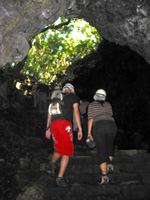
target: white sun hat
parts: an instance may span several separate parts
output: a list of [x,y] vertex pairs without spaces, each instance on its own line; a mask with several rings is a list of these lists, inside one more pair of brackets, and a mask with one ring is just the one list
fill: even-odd
[[63,92],[66,92],[64,91],[68,89],[73,91],[71,92],[74,92],[74,86],[70,83],[66,83],[63,88]]
[[98,89],[93,97],[95,101],[96,100],[101,101],[105,101],[106,97],[106,91],[102,89]]

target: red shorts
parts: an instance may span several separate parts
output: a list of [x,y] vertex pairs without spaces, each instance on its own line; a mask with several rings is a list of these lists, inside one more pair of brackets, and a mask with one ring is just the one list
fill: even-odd
[[65,155],[72,157],[73,155],[73,136],[72,125],[69,121],[63,120],[56,120],[51,123],[51,129],[52,135],[55,151],[57,153],[61,154],[62,156]]

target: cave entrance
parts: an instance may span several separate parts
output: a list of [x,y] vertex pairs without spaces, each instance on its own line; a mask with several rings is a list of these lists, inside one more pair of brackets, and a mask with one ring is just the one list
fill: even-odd
[[61,76],[65,76],[67,67],[77,60],[82,58],[90,53],[95,50],[102,39],[96,29],[83,19],[79,19],[75,18],[71,19],[67,19],[64,17],[60,17],[55,23],[48,26],[43,29],[40,33],[30,40],[31,48],[29,52],[28,57],[21,71],[21,73],[27,76],[32,81],[43,81],[47,84],[54,82],[52,81],[57,81],[57,75]]
[[[73,69],[68,73],[66,70],[72,63],[80,59],[89,54],[94,50],[96,50],[98,45],[102,39],[99,34],[97,30],[93,27],[86,21],[83,19],[79,19],[75,18],[71,19],[67,19],[63,17],[57,19],[57,21],[50,25],[45,27],[39,34],[32,38],[31,38],[29,42],[31,47],[29,51],[28,55],[22,62],[18,63],[8,64],[3,67],[3,73],[5,70],[4,78],[7,82],[8,87],[11,88],[15,85],[17,89],[21,91],[24,95],[31,96],[32,86],[36,81],[46,83],[50,88],[51,91],[57,82],[61,85],[65,76],[68,80],[72,79]],[[5,96],[7,97],[7,93]]]

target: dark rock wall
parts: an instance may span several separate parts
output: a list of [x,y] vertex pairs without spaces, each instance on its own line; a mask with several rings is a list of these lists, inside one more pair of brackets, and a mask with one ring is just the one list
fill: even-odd
[[105,0],[101,1],[94,1],[94,3],[89,4],[82,14],[82,16],[94,26],[96,27],[101,36],[108,40],[117,44],[129,46],[131,49],[137,52],[141,55],[149,62],[149,57],[148,53],[149,45],[149,37],[150,19],[149,21],[150,8],[149,10],[150,5],[149,1],[145,1],[137,0],[138,1],[119,0],[115,1],[111,0]]
[[117,44],[130,46],[129,47],[133,50],[142,55],[149,64],[150,62],[150,4],[148,0],[138,0],[134,1],[126,0],[94,0],[44,0],[40,0],[36,1],[30,0],[25,1],[21,0],[12,0],[8,1],[2,0],[0,2],[0,67],[4,66],[7,63],[18,62],[22,60],[28,53],[29,47],[28,40],[37,34],[46,26],[56,21],[59,17],[64,16],[69,18],[74,17],[79,18],[83,18],[91,23],[90,24],[96,27],[102,37],[108,40]]

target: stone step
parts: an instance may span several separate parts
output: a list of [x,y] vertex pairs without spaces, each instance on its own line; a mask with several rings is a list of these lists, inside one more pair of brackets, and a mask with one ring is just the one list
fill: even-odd
[[[147,150],[138,150],[134,149],[128,150],[121,150],[115,149],[114,152],[115,156],[131,156],[139,154],[147,154]],[[80,150],[82,151],[76,150],[74,152],[74,156],[81,156],[79,155],[83,156],[87,156],[90,155],[88,156],[96,155],[96,148],[92,150],[89,150],[91,149],[84,151]]]
[[[136,154],[132,156],[124,155],[120,156],[122,155],[115,155],[114,159],[114,163],[134,163],[145,162],[145,163],[150,161],[150,154],[146,153],[148,154]],[[71,157],[69,163],[72,164],[84,163],[86,164],[91,163],[96,164],[98,163],[98,159],[96,155],[97,154],[92,154],[94,155],[76,155],[73,157]]]
[[[150,153],[146,153],[146,151],[144,150],[116,150],[115,153],[114,162],[117,163],[127,163],[146,162],[150,160]],[[96,151],[94,150],[92,151],[85,151],[87,152],[79,151],[75,151],[74,156],[75,157],[70,158],[69,164],[70,163],[77,163],[75,164],[82,163],[92,163],[96,164],[98,162],[97,160]],[[30,160],[37,162],[48,162],[48,160],[50,160],[52,156],[52,152],[51,154],[44,155],[46,154],[44,151],[43,155],[41,152],[40,154],[35,152],[33,155],[33,152],[31,157],[31,155],[29,155],[24,158],[20,158],[20,162],[30,162]],[[32,160],[31,158],[32,157]]]
[[55,199],[68,199],[77,200],[82,198],[82,200],[86,199],[91,200],[97,199],[118,200],[148,200],[150,197],[149,188],[143,185],[139,184],[135,184],[131,183],[132,184],[122,185],[115,185],[117,184],[111,185],[83,185],[85,186],[78,185],[70,186],[66,188],[57,187],[53,187],[49,186],[46,188],[45,187],[44,196],[44,200]]
[[[137,151],[131,150],[133,151],[119,151],[122,153],[115,156],[114,161],[115,174],[116,173],[126,172],[129,173],[150,173],[150,154],[141,151]],[[84,173],[86,174],[99,173],[100,169],[99,170],[98,160],[94,151],[93,153],[92,151],[93,155],[74,155],[76,156],[70,158],[69,163],[67,169],[67,173],[70,174],[80,174]],[[41,171],[44,170],[46,163],[47,165],[49,158],[50,160],[52,156],[51,154],[47,160],[47,163],[45,162],[46,160],[42,158],[44,162],[40,164]],[[58,168],[60,162],[57,162]],[[120,155],[122,154],[123,152],[123,155]]]
[[[149,184],[150,184],[150,168],[145,165],[143,166],[147,167],[147,171],[142,165],[142,168],[139,167],[139,169],[132,166],[132,165],[125,168],[123,165],[122,168],[120,168],[116,165],[114,165],[114,173],[109,175],[111,182],[116,183],[118,183],[125,182],[123,183],[137,181],[138,183]],[[101,172],[99,166],[97,165],[85,164],[87,165],[68,165],[64,176],[75,181],[76,182],[81,183],[85,182],[84,179],[91,184],[98,181],[101,177]],[[47,170],[45,170],[45,165],[47,164],[42,164],[41,170],[39,171],[43,172]],[[58,174],[59,166],[57,165],[56,175]],[[51,174],[51,172],[48,173]]]
[[[97,199],[104,200],[149,200],[150,198],[150,184],[145,184],[141,183],[134,179],[137,177],[132,176],[132,180],[129,180],[128,177],[116,181],[107,185],[99,185],[97,182],[98,179],[97,176],[89,175],[86,178],[86,175],[77,176],[75,175],[68,176],[64,176],[67,181],[68,186],[65,188],[56,186],[55,178],[56,177],[51,174],[43,173],[35,183],[31,183],[23,189],[21,194],[18,196],[17,200],[37,199],[40,200],[54,200],[54,199],[58,200],[62,199],[63,200],[78,200],[82,198],[82,200],[93,200]],[[110,179],[112,182],[112,178],[110,175]],[[132,174],[128,174],[129,177]],[[115,177],[115,181],[116,179],[118,177]]]
[[[78,200],[82,198],[82,200],[97,200],[95,199],[104,200],[150,200],[150,155],[146,151],[140,150],[119,150],[115,149],[114,168],[114,174],[109,174],[110,181],[110,185],[98,185],[98,181],[101,179],[101,175],[95,150],[91,151],[75,151],[75,156],[71,158],[67,167],[64,177],[67,181],[68,187],[64,188],[56,186],[55,178],[52,174],[45,171],[45,166],[51,158],[52,154],[47,157],[42,154],[40,156],[36,154],[30,158],[27,156],[26,158],[19,160],[23,167],[19,170],[24,170],[30,166],[30,175],[31,173],[32,163],[34,163],[33,173],[36,169],[39,176],[43,177],[41,179],[42,183],[40,183],[42,188],[40,193],[44,192],[44,196],[42,200],[52,200],[56,199],[69,200]],[[35,190],[39,191],[39,185],[36,187],[30,186],[29,190],[26,191],[26,195],[30,197],[30,192],[32,192],[31,197],[35,191]],[[60,161],[57,162],[57,167],[59,167]],[[33,199],[31,198],[24,198],[27,199]],[[21,197],[20,200],[24,200]],[[35,168],[35,163],[37,167]]]
[[[117,163],[117,165],[114,164],[116,173],[122,172],[137,173],[150,173],[150,162],[146,162],[148,163],[126,163],[128,164],[122,163],[124,164],[120,163]],[[77,164],[79,165],[73,164],[74,165],[69,164],[68,167],[68,171],[71,173],[79,174],[82,173],[97,173],[99,170],[99,165],[87,164]]]
[[135,149],[123,150],[121,150],[115,149],[114,153],[115,151],[115,155],[122,155],[120,156],[125,155],[132,156],[138,154],[147,154],[147,150],[138,149],[140,150]]
[[120,163],[117,163],[118,168],[119,166],[119,171],[122,172],[138,173],[150,173],[150,162],[143,162],[139,163],[125,163],[127,164],[123,163],[124,164]]
[[[119,174],[109,174],[110,183],[113,184],[120,184],[122,185],[132,183],[136,184],[143,183],[150,183],[145,181],[144,180],[142,175],[141,175],[129,173],[121,173]],[[97,184],[97,182],[101,180],[101,175],[100,173],[90,174],[86,174],[70,175],[66,173],[65,174],[65,178],[71,182],[77,183],[82,185],[86,184],[87,185],[92,185]],[[147,175],[150,177],[150,174]]]
[[143,162],[147,162],[148,161],[149,163],[150,159],[150,154],[149,153],[145,154],[147,153],[143,154],[136,154],[132,156],[122,155],[115,155],[114,160],[114,162],[119,163],[130,163]]

